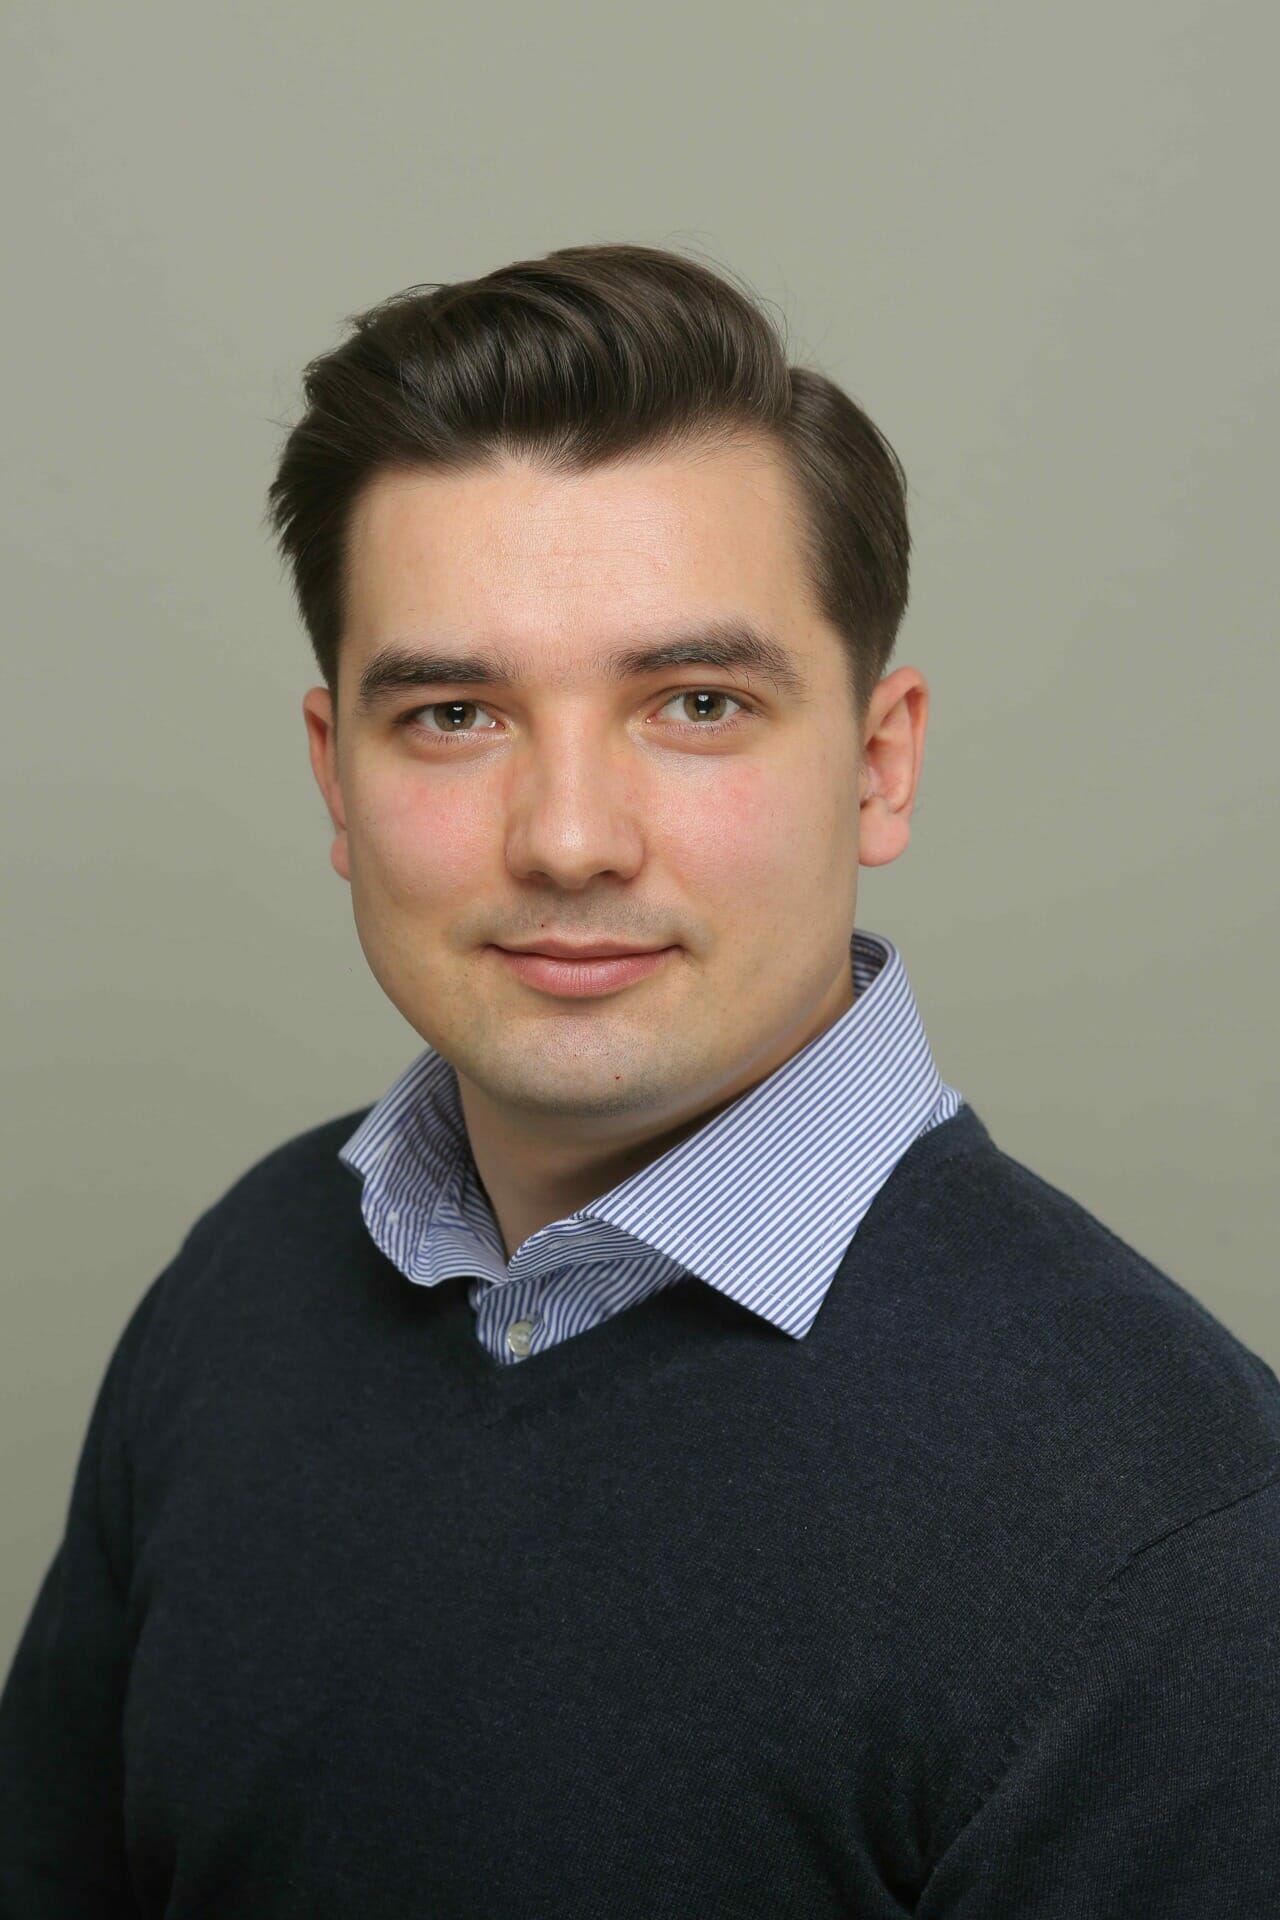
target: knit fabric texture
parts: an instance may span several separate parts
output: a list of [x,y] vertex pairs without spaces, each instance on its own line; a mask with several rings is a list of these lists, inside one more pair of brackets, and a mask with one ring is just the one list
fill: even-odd
[[478,1339],[465,1277],[412,1286],[366,1231],[357,1178],[336,1156],[362,1115],[345,1115],[269,1153],[204,1214],[134,1310],[106,1369],[75,1476],[64,1540],[42,1584],[0,1701],[0,1913],[8,1920],[286,1920],[652,1920],[655,1915],[950,1920],[1234,1920],[1280,1911],[1280,1384],[1194,1296],[999,1146],[969,1104],[915,1139],[876,1194],[802,1340],[691,1274],[517,1365],[500,1364]]

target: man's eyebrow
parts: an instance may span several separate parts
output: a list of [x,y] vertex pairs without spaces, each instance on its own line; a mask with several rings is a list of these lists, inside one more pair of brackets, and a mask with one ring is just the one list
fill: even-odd
[[[771,682],[779,694],[801,703],[809,695],[809,684],[793,655],[782,643],[749,621],[722,619],[655,643],[595,656],[588,666],[601,676],[617,684],[683,665],[754,672]],[[395,641],[378,650],[365,665],[358,682],[356,711],[367,714],[392,693],[428,686],[446,685],[519,686],[524,678],[517,663],[501,651],[483,655],[432,650]]]

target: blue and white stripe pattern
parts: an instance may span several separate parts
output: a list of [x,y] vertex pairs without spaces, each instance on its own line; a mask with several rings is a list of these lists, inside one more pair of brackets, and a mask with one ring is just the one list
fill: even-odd
[[394,1083],[339,1151],[339,1159],[363,1179],[361,1210],[370,1235],[389,1260],[416,1285],[466,1276],[479,1339],[495,1360],[510,1364],[582,1332],[690,1273],[799,1339],[807,1333],[853,1236],[879,1190],[915,1139],[958,1112],[964,1097],[939,1077],[900,955],[888,938],[858,929],[850,939],[855,1001],[830,1027],[694,1133],[589,1205],[534,1232],[509,1261],[472,1158],[453,1068],[430,1046]]

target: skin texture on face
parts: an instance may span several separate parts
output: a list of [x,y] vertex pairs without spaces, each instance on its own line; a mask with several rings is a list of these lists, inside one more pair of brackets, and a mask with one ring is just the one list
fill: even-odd
[[[585,1205],[670,1149],[817,1037],[854,1003],[849,959],[859,865],[886,864],[905,849],[922,759],[929,690],[916,669],[902,668],[878,684],[862,729],[853,712],[842,640],[815,609],[796,534],[797,501],[787,469],[768,442],[754,440],[554,477],[514,460],[490,471],[382,473],[363,491],[352,520],[336,726],[328,690],[313,687],[303,701],[313,768],[333,825],[332,866],[350,885],[358,937],[375,978],[412,1028],[454,1066],[473,1156],[510,1258],[531,1233]],[[554,998],[519,980],[492,946],[537,944],[539,936],[583,944],[607,939],[677,948],[652,975],[599,998]],[[715,623],[748,621],[782,644],[806,683],[797,693],[745,669],[683,664],[618,682],[600,666],[611,654]],[[510,685],[418,684],[360,703],[360,678],[375,655],[387,647],[505,656],[520,672]]]

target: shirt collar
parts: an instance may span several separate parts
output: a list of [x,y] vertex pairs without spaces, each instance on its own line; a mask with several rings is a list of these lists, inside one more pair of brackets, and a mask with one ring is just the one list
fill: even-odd
[[509,1265],[477,1180],[453,1067],[430,1046],[403,1072],[339,1150],[339,1160],[363,1179],[362,1212],[374,1240],[407,1277],[428,1285],[455,1274],[524,1278],[573,1263],[657,1253],[798,1337],[807,1331],[857,1227],[898,1160],[930,1122],[962,1102],[937,1071],[900,953],[887,937],[857,928],[849,945],[856,997],[852,1006],[769,1076],[673,1148],[571,1216],[548,1224],[517,1249]]

